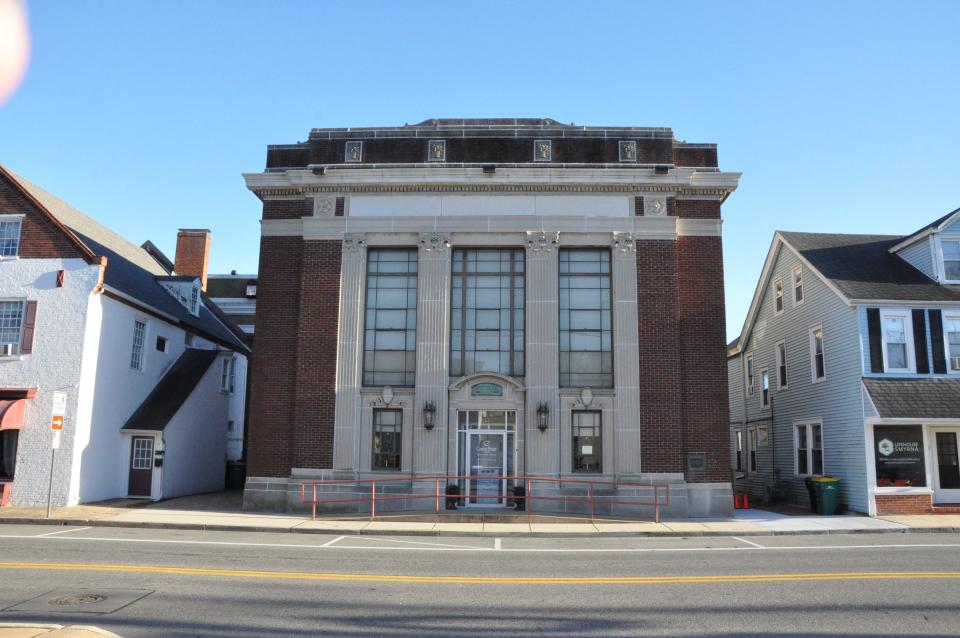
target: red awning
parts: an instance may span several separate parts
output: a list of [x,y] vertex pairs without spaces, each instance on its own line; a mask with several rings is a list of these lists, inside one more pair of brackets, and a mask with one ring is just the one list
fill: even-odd
[[26,399],[16,399],[10,400],[0,399],[0,430],[8,430],[21,429],[23,425]]

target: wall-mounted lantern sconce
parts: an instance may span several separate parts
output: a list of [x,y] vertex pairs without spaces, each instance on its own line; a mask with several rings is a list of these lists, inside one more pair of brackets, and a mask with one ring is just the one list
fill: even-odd
[[537,407],[536,413],[537,415],[537,426],[541,432],[545,431],[548,427],[549,423],[549,405],[545,402],[540,402]]
[[434,425],[436,409],[435,404],[431,401],[425,403],[423,407],[423,424],[425,429],[429,431],[433,429]]

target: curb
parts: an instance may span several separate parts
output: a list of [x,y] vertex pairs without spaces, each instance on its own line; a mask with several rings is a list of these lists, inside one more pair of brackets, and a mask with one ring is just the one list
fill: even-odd
[[302,529],[297,527],[283,528],[260,526],[240,526],[194,523],[170,523],[68,519],[44,519],[0,518],[0,525],[6,524],[99,527],[214,531],[313,534],[352,536],[398,536],[457,537],[584,538],[627,538],[631,537],[654,538],[724,537],[748,536],[752,537],[783,536],[888,534],[915,534],[960,533],[960,527],[917,527],[862,529],[788,530],[730,531],[712,530],[629,532],[589,532],[583,533],[561,532],[506,532],[423,530],[352,530],[316,528]]

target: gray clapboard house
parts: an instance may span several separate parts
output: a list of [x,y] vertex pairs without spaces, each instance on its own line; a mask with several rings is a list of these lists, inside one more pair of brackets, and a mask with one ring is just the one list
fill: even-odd
[[813,475],[841,476],[841,503],[851,510],[872,514],[945,512],[960,502],[960,222],[960,208],[906,237],[776,232],[740,336],[728,348],[732,463],[739,489],[747,489],[753,499],[783,498],[807,504],[805,477]]

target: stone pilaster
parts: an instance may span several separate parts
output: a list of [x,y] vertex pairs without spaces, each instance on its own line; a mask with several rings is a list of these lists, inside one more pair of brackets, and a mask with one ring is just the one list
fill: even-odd
[[[434,233],[425,233],[420,235],[419,246],[417,289],[417,360],[415,397],[413,408],[413,452],[414,456],[413,473],[418,474],[448,474],[446,459],[450,431],[448,421],[449,351],[451,266],[450,242],[448,237]],[[434,428],[430,432],[423,427],[423,407],[427,402],[435,405]]]
[[[558,399],[559,373],[559,306],[559,267],[558,256],[559,232],[529,232],[526,253],[526,349],[525,354],[526,408],[523,446],[526,451],[526,474],[559,474],[561,460],[559,454],[561,430],[561,411]],[[546,403],[550,411],[550,423],[546,431],[540,432],[537,426],[537,407],[542,402]]]
[[615,392],[613,433],[614,439],[614,466],[605,470],[619,475],[638,473],[640,469],[640,437],[638,416],[640,412],[639,387],[638,337],[636,243],[633,233],[619,233],[614,233],[612,244],[611,282],[613,297],[614,378]]
[[359,458],[362,402],[360,393],[362,368],[364,314],[364,286],[366,270],[366,244],[364,236],[356,234],[344,236],[341,277],[340,330],[338,335],[334,444],[334,471],[354,472],[360,466]]

